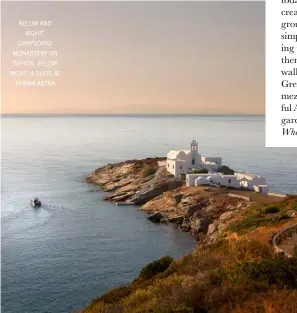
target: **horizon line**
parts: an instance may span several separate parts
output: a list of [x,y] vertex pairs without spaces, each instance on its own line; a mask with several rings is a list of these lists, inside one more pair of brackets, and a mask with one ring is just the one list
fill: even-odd
[[174,117],[209,116],[265,116],[265,113],[259,114],[261,113],[203,113],[1,113],[1,117]]

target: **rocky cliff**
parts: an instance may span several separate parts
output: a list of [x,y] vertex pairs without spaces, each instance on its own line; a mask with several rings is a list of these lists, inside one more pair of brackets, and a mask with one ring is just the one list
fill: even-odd
[[148,213],[153,213],[152,218],[156,215],[155,222],[176,223],[182,230],[190,232],[201,242],[212,242],[227,228],[230,223],[235,221],[242,211],[252,204],[249,202],[240,198],[231,197],[223,190],[218,188],[200,187],[188,187],[184,186],[174,190],[166,192],[143,205],[140,209]]
[[148,158],[141,160],[133,160],[105,166],[97,169],[87,177],[86,182],[99,185],[102,189],[109,193],[104,197],[107,201],[133,203],[142,207],[138,208],[149,214],[149,219],[154,222],[169,223],[174,223],[184,231],[191,232],[198,240],[209,242],[216,239],[239,214],[240,216],[240,211],[246,208],[250,203],[242,199],[228,196],[225,189],[220,188],[198,187],[186,187],[181,180],[175,178],[167,172],[166,166],[164,164],[165,158]]
[[105,200],[116,202],[129,202],[141,205],[161,194],[166,191],[182,186],[182,181],[176,179],[168,173],[165,166],[159,166],[160,162],[164,162],[166,158],[149,158],[141,160],[131,160],[115,164],[111,164],[97,169],[87,177],[86,182],[99,185],[104,191],[109,192],[105,197]]
[[[138,276],[129,284],[112,289],[105,294],[94,299],[81,313],[196,313],[240,313],[260,312],[267,313],[296,312],[297,268],[297,254],[289,258],[272,250],[273,237],[297,223],[297,194],[282,198],[217,187],[187,187],[167,173],[166,168],[159,163],[164,159],[155,158],[136,161],[129,161],[100,168],[87,178],[87,182],[98,184],[105,190],[110,192],[105,199],[112,201],[127,201],[142,204],[138,209],[148,213],[151,220],[160,223],[174,223],[183,230],[191,232],[200,242],[194,251],[179,259],[174,260],[168,256],[155,260],[142,268]],[[295,233],[290,234],[294,240]]]

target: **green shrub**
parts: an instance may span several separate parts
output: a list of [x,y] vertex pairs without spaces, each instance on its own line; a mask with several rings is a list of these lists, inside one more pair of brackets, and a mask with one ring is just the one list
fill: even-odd
[[216,170],[224,175],[234,175],[234,170],[233,170],[227,166],[222,166]]
[[173,260],[173,258],[169,256],[165,256],[157,260],[156,260],[150,263],[142,269],[139,275],[139,278],[144,279],[149,279],[155,276],[160,273],[163,273],[169,267]]
[[208,170],[205,168],[201,168],[203,169],[197,169],[192,171],[193,174],[201,174],[206,173],[204,174],[208,173]]
[[[247,232],[255,229],[261,226],[266,226],[280,223],[284,220],[290,218],[287,214],[287,207],[281,203],[277,203],[273,204],[267,204],[269,205],[260,204],[252,206],[244,212],[242,219],[234,223],[229,226],[229,230],[233,232],[237,232],[239,234],[243,234]],[[266,215],[269,213],[273,213],[273,215]]]
[[258,216],[251,216],[246,218],[241,221],[236,222],[232,224],[231,225],[229,228],[232,232],[240,233],[250,230],[255,229],[260,226],[263,221],[263,218]]
[[297,258],[287,258],[282,255],[277,255],[275,258],[265,259],[258,263],[248,263],[243,266],[243,270],[249,275],[251,279],[256,280],[265,280],[270,285],[277,285],[282,288],[287,287],[293,288],[297,288]]
[[157,170],[157,168],[147,166],[143,168],[141,172],[141,176],[143,177],[147,177],[155,174]]
[[167,177],[169,178],[173,178],[175,176],[173,174],[167,171]]
[[213,285],[217,286],[221,285],[226,278],[227,276],[226,271],[222,268],[218,268],[209,271],[209,281],[211,285]]
[[268,205],[270,206],[265,207],[263,211],[265,212],[263,213],[276,213],[280,212],[280,210],[277,206],[273,205]]

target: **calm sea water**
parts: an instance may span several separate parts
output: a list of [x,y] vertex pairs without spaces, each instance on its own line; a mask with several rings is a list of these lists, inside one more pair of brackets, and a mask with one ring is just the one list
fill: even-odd
[[[92,298],[100,295],[115,286],[126,283],[135,278],[143,266],[155,259],[167,254],[177,257],[190,251],[196,245],[189,235],[170,226],[151,224],[143,213],[135,211],[134,207],[119,207],[101,200],[104,194],[95,186],[88,186],[83,182],[87,174],[102,165],[123,160],[153,156],[165,156],[169,149],[187,148],[193,137],[198,140],[200,152],[205,155],[222,156],[225,164],[239,170],[248,170],[265,176],[272,192],[297,193],[297,149],[277,149],[264,147],[264,117],[205,116],[201,117],[111,117],[3,118],[2,123],[2,218],[2,313],[67,313],[89,304]],[[28,203],[33,196],[39,196],[45,205],[39,209],[32,209]]]

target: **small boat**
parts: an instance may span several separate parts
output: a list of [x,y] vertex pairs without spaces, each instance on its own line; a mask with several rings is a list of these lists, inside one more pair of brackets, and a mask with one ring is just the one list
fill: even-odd
[[41,202],[38,197],[36,197],[32,200],[31,201],[31,205],[35,207],[40,207],[41,206]]

